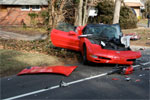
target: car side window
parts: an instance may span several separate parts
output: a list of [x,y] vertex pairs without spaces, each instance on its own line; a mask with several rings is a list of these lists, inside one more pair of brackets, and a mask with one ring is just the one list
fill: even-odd
[[94,34],[95,31],[94,28],[90,27],[85,27],[83,30],[83,34]]
[[73,31],[76,32],[76,27],[70,24],[66,23],[59,23],[57,27],[55,28],[58,30],[59,30],[67,32]]

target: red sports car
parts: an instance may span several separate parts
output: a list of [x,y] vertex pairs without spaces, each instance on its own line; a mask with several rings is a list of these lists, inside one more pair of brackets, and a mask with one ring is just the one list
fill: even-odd
[[97,63],[101,63],[118,64],[131,65],[136,59],[141,57],[141,53],[137,51],[133,51],[128,47],[121,43],[121,38],[123,35],[120,28],[119,24],[108,25],[104,24],[89,24],[85,26],[74,27],[70,25],[63,29],[64,25],[58,25],[60,26],[56,29],[53,29],[51,32],[51,40],[54,46],[69,49],[79,51],[82,53],[83,57],[83,62],[85,65],[89,61]]

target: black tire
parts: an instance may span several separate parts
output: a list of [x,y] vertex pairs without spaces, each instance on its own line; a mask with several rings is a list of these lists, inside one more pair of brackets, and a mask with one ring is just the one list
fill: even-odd
[[88,64],[87,55],[87,50],[85,44],[83,47],[83,64],[86,65]]

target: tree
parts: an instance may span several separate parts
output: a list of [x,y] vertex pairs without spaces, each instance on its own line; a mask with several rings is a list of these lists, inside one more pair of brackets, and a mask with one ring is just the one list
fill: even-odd
[[[113,20],[114,6],[114,1],[112,0],[103,0],[99,2],[96,8],[98,9],[98,15],[94,17],[94,23],[101,23],[108,24],[112,24]],[[90,23],[90,20],[89,21]]]
[[[48,17],[49,25],[48,23],[49,29],[51,26],[51,30],[55,28],[57,26],[58,22],[59,22],[63,19],[63,15],[67,12],[62,8],[64,8],[66,1],[67,0],[48,0]],[[48,33],[50,33],[49,31]]]
[[80,0],[79,3],[78,10],[79,8],[78,12],[79,16],[78,14],[78,25],[81,26],[82,24],[82,14],[83,4],[83,0]]
[[76,3],[78,3],[78,9],[76,9],[75,20],[75,25],[77,25],[81,26],[82,25],[83,26],[87,23],[89,15],[88,17],[88,15],[90,8],[90,6],[88,6],[88,3],[90,3],[94,0],[78,0],[80,1]]
[[[114,0],[102,0],[98,3],[97,7],[98,11],[98,16],[94,17],[95,23],[96,23],[112,24],[113,22],[113,18],[115,5]],[[128,7],[124,5],[122,5],[120,11],[120,15],[119,22],[121,26],[121,28],[126,28],[124,29],[131,28],[136,28],[137,21],[137,17],[136,17],[131,9],[131,8]]]
[[85,25],[87,23],[88,19],[89,15],[88,17],[89,9],[91,9],[87,7],[88,5],[88,0],[85,0],[84,8],[84,12],[83,17],[82,25]]
[[121,0],[115,0],[115,7],[113,20],[113,24],[119,23],[120,12],[121,4]]

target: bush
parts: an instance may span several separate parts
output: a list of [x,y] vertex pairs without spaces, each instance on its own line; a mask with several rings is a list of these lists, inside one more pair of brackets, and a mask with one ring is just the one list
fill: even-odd
[[112,16],[114,12],[114,2],[111,0],[103,0],[103,1],[99,3],[97,7],[98,11],[98,22],[106,24],[112,24],[113,16]]
[[[94,23],[98,23],[111,24],[113,23],[113,19],[114,11],[115,4],[113,0],[102,0],[97,6],[98,12],[98,16],[94,17]],[[136,28],[137,20],[136,16],[134,15],[131,9],[132,8],[130,8],[126,6],[122,6],[120,12],[120,21],[119,21],[122,29],[123,28],[125,29],[130,28]]]
[[30,13],[27,15],[31,17],[31,19],[34,19],[38,17],[38,14],[36,13]]
[[36,18],[38,17],[38,14],[36,13],[29,13],[28,16],[30,16],[30,23],[34,28],[35,24],[36,26],[37,24]]
[[120,15],[120,23],[121,27],[125,29],[136,28],[137,26],[137,18],[132,11],[131,8],[130,8],[126,6],[122,6],[121,8]]
[[43,10],[40,12],[40,16],[41,16],[43,20],[43,23],[46,27],[48,25],[49,21],[49,14],[47,10]]

